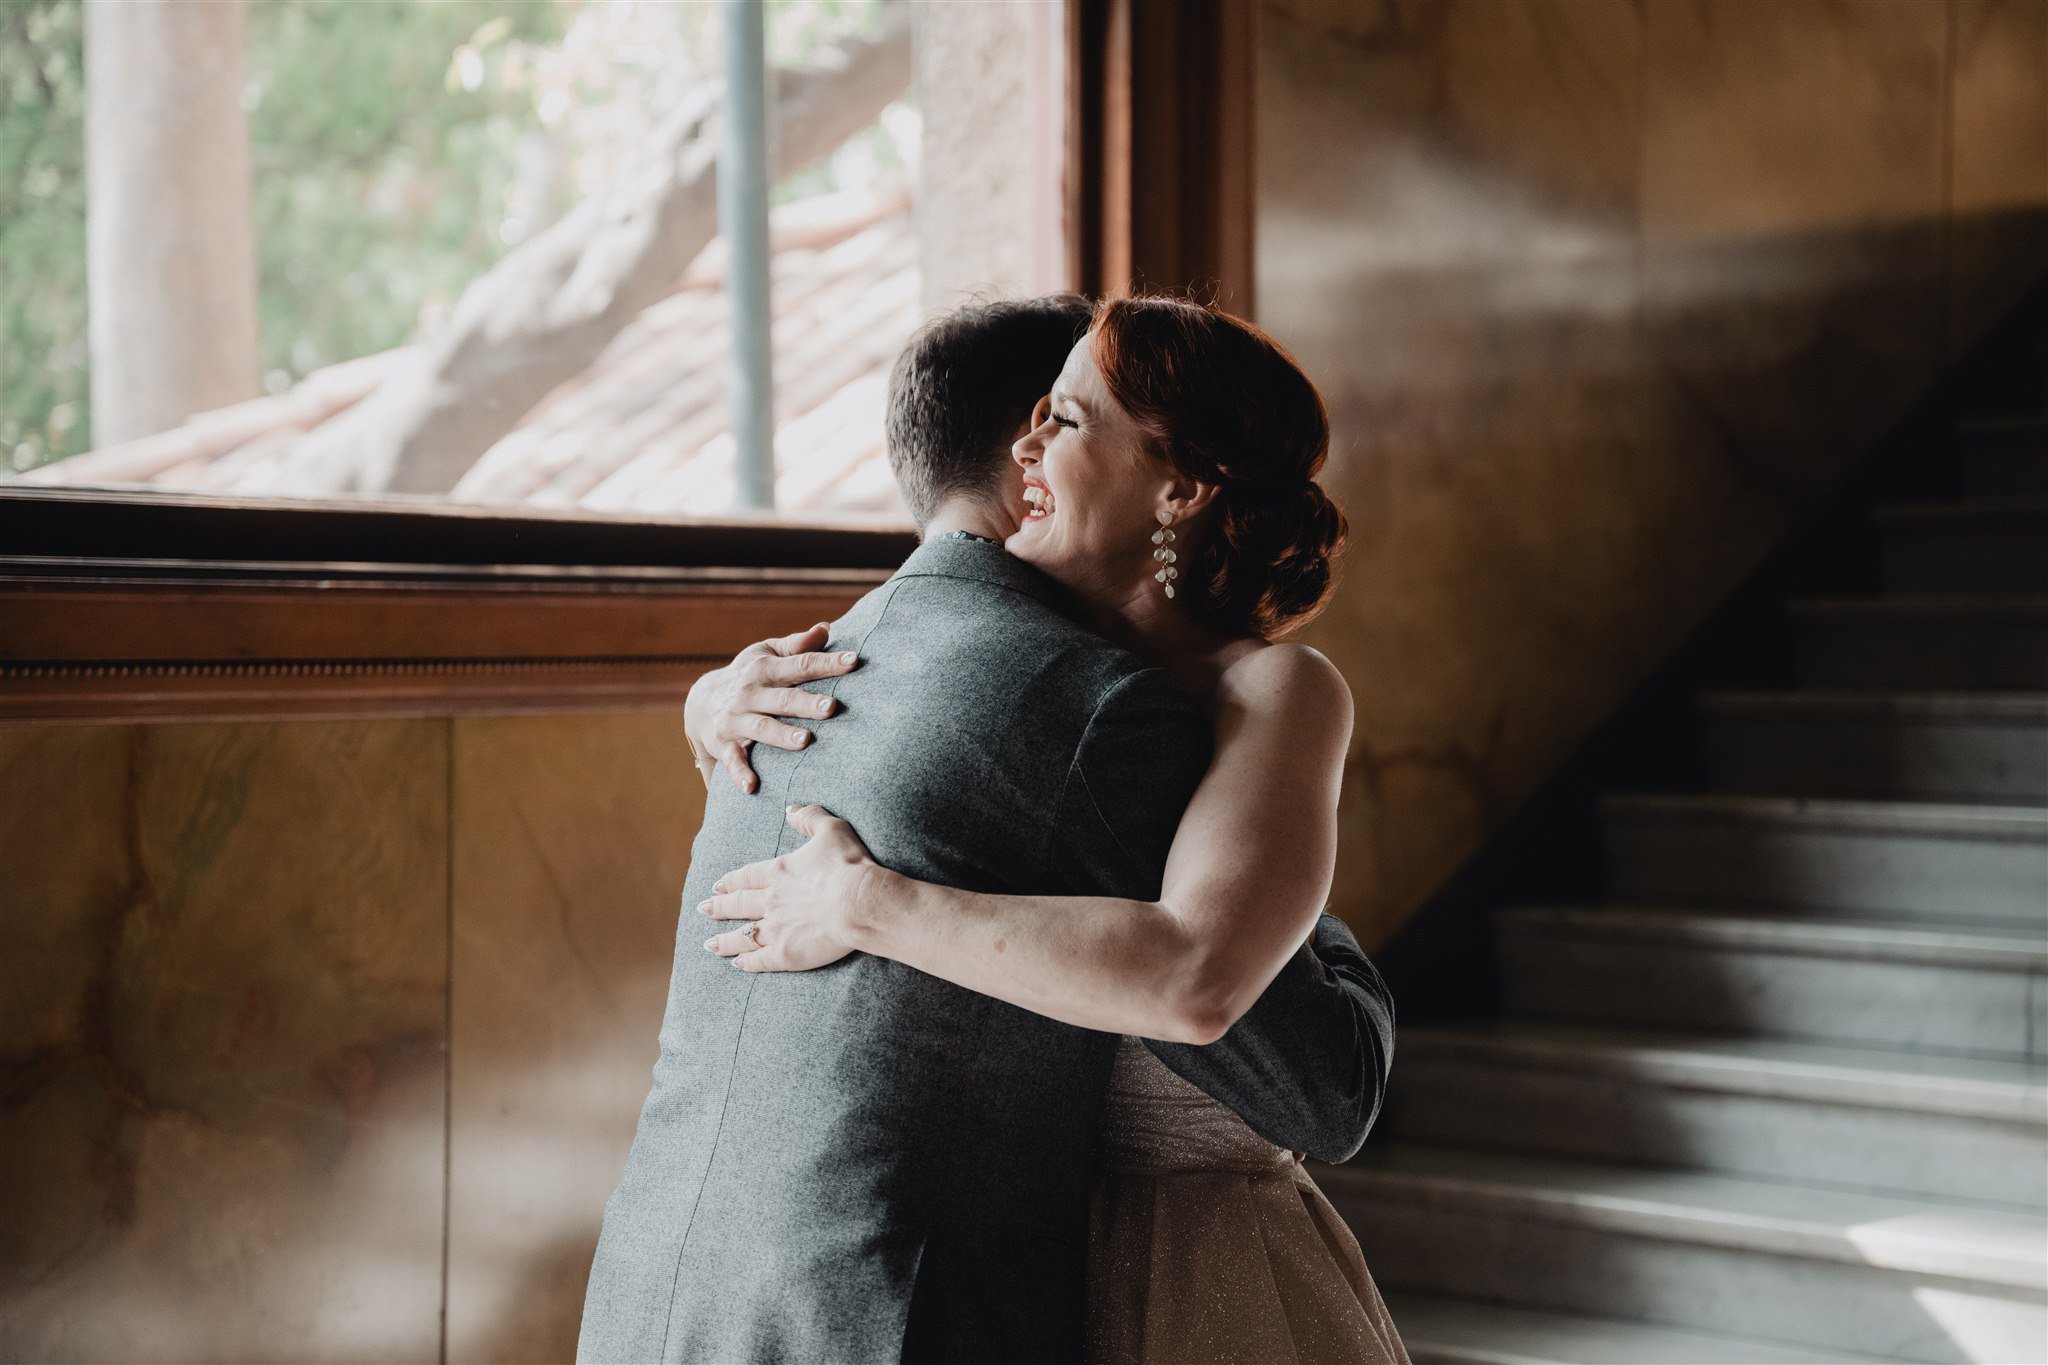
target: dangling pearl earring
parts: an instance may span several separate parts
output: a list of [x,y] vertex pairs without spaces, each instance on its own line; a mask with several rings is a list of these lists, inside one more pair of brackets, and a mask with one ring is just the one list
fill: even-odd
[[1163,585],[1166,598],[1170,600],[1175,597],[1174,581],[1179,576],[1175,564],[1178,555],[1170,546],[1176,539],[1176,534],[1171,528],[1175,518],[1171,511],[1161,510],[1156,514],[1160,527],[1151,537],[1152,542],[1157,548],[1153,552],[1153,558],[1160,566],[1154,575],[1156,581]]

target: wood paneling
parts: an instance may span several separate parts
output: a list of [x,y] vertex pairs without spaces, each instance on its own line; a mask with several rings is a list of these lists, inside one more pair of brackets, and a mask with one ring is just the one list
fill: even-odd
[[[194,506],[131,500],[108,503],[0,494],[0,528],[22,532],[0,544],[0,721],[92,721],[508,713],[677,706],[695,673],[756,640],[833,618],[886,575],[912,542],[903,533],[754,527],[737,539],[729,525],[670,525],[656,541],[645,524],[548,524],[541,535],[520,520],[485,528],[411,512],[364,516],[353,509],[199,509],[233,516],[219,525],[193,520]],[[472,557],[494,549],[509,559],[394,562],[377,556],[431,549],[430,530],[454,524],[450,550]],[[63,547],[42,522],[30,533],[17,514],[28,504],[61,508],[73,543]],[[799,564],[705,563],[720,553],[746,561],[779,539]],[[296,545],[304,557],[267,559]]]
[[658,709],[679,713],[689,687],[708,665],[701,661],[670,662],[573,660],[496,662],[183,665],[0,666],[0,720],[46,724],[285,718],[320,719],[377,716],[500,715]]
[[656,519],[577,512],[550,513],[419,501],[296,501],[105,489],[75,489],[0,484],[0,556],[102,557],[129,561],[202,559],[238,563],[580,566],[658,566],[894,569],[915,545],[912,529],[897,522],[853,519],[830,523],[794,523],[774,518]]
[[1188,288],[1241,316],[1253,313],[1253,84],[1257,47],[1257,8],[1252,0],[1071,0],[1068,9],[1068,261],[1074,289],[1093,295]]
[[0,580],[0,662],[166,660],[197,662],[512,659],[677,659],[725,657],[764,634],[763,622],[806,624],[830,617],[884,577],[876,572],[794,571],[742,580],[653,584],[637,580],[596,581],[565,590],[538,584],[479,583],[440,585],[397,580],[300,582],[108,581],[22,577]]

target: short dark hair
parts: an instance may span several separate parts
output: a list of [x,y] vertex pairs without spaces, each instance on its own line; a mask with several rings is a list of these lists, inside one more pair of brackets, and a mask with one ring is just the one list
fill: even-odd
[[922,529],[942,502],[962,494],[977,495],[993,490],[1018,428],[1027,421],[1038,400],[1047,395],[1073,346],[1088,329],[1093,305],[1078,294],[1059,294],[1036,298],[971,303],[928,321],[912,338],[894,363],[889,382],[886,434],[889,463],[914,520]]

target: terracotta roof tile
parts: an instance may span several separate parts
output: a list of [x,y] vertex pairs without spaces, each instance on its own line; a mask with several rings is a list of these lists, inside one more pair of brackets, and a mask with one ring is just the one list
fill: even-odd
[[[649,307],[617,336],[591,366],[550,393],[463,476],[450,496],[464,502],[676,514],[719,514],[734,504],[733,444],[726,426],[727,307],[719,287],[724,265],[715,244],[687,271],[677,292]],[[772,290],[776,379],[777,508],[796,513],[858,512],[901,515],[903,508],[886,465],[882,435],[887,371],[920,316],[915,233],[907,197],[893,193],[834,216],[830,205],[805,204],[778,211]],[[412,357],[403,348],[315,371],[287,393],[199,415],[172,431],[72,458],[26,476],[50,483],[124,483],[225,492],[294,495],[289,454],[300,437],[354,403]]]

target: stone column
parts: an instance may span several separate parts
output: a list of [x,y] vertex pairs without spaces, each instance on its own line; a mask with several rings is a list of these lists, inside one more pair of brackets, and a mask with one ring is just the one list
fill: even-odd
[[88,270],[92,409],[95,445],[103,446],[173,427],[191,414],[257,396],[260,385],[249,135],[242,105],[246,0],[87,0],[84,13],[87,78]]
[[1039,294],[1065,287],[1060,210],[1062,140],[1059,8],[1032,0],[988,0],[984,3],[917,5],[914,56],[916,87],[922,116],[918,214],[923,302],[928,311],[947,308],[975,295],[1011,296]]

